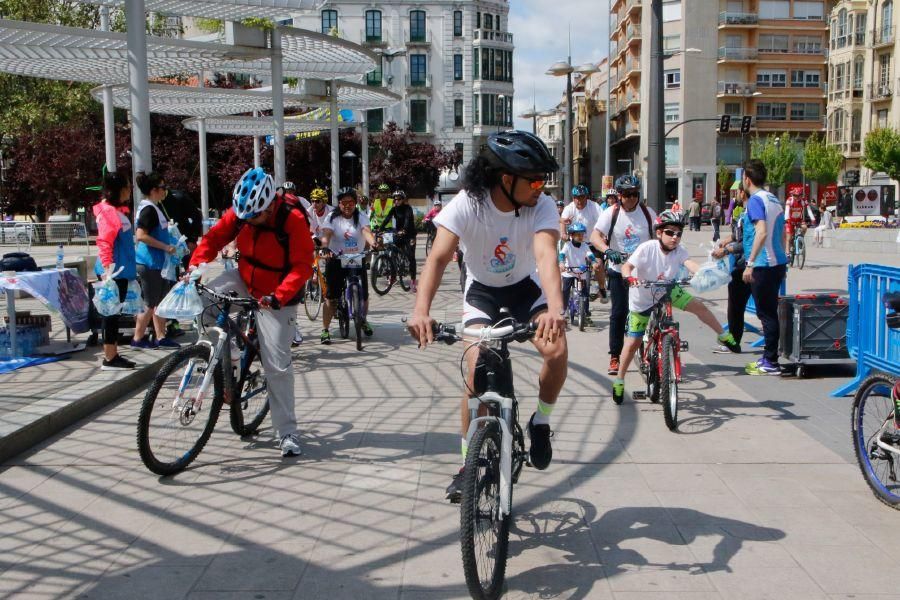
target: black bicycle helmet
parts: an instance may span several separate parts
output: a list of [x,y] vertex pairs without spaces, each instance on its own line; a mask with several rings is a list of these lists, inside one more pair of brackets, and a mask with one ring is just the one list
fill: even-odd
[[625,191],[635,190],[639,191],[641,186],[640,180],[635,176],[627,174],[619,177],[615,183],[615,187],[618,193],[621,194]]
[[487,144],[481,152],[491,165],[503,171],[513,175],[522,176],[553,173],[559,170],[559,165],[543,141],[535,135],[524,131],[512,130],[492,134],[488,137]]
[[343,197],[347,196],[351,196],[354,200],[358,199],[356,190],[351,187],[343,187],[338,190],[337,198],[339,202]]

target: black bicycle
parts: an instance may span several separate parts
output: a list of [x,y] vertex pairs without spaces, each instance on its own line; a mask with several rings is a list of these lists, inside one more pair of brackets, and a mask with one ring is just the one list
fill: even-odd
[[470,594],[477,600],[493,600],[501,596],[505,574],[512,509],[512,490],[528,457],[525,447],[523,430],[519,424],[519,412],[513,386],[512,369],[508,346],[510,342],[526,342],[534,336],[535,328],[532,323],[520,323],[507,316],[492,327],[463,329],[460,335],[452,325],[438,325],[435,329],[435,339],[448,344],[474,339],[463,354],[461,369],[468,351],[477,347],[479,352],[474,374],[474,386],[469,391],[470,426],[467,433],[468,449],[462,481],[460,535],[464,574]]
[[381,249],[372,261],[370,276],[372,287],[376,293],[382,296],[387,294],[395,283],[399,283],[403,291],[410,291],[411,283],[409,278],[410,268],[408,256],[395,244],[395,231],[385,231],[380,233],[379,238]]
[[[200,338],[196,344],[181,348],[169,358],[154,378],[144,398],[138,418],[137,443],[141,460],[151,472],[161,475],[169,475],[180,472],[193,462],[206,444],[216,424],[223,403],[230,404],[230,420],[233,431],[243,437],[257,432],[269,409],[267,383],[259,353],[255,313],[259,308],[256,299],[218,293],[196,282],[198,291],[213,301],[196,320]],[[204,328],[204,321],[215,315],[215,326]],[[239,309],[234,315],[229,314],[233,308]]]

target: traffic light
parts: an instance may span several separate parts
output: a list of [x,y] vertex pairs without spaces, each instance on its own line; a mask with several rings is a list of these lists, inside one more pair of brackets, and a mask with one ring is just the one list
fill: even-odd
[[720,117],[719,133],[728,133],[730,126],[730,122],[731,116],[726,114]]
[[741,122],[740,133],[745,135],[750,133],[752,122],[752,116],[743,116]]

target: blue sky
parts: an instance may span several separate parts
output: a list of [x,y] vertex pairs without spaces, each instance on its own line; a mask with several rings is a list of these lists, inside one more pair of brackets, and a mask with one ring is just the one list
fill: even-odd
[[[515,42],[514,71],[515,92],[514,109],[516,116],[531,107],[533,89],[538,111],[550,108],[556,105],[565,89],[565,79],[548,76],[544,74],[548,67],[557,61],[566,59],[568,48],[567,30],[571,24],[572,52],[572,64],[576,66],[588,62],[598,62],[606,57],[608,45],[608,0],[510,0],[509,31],[513,33]],[[531,130],[531,120],[516,119],[516,128]]]

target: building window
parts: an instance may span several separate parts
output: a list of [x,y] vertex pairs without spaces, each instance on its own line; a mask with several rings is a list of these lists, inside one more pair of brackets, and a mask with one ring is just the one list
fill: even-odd
[[375,10],[367,10],[365,13],[365,37],[367,42],[382,42],[382,16],[381,11]]
[[410,127],[413,132],[420,133],[427,132],[427,100],[410,100]]
[[791,120],[808,121],[816,121],[821,119],[821,106],[817,103],[791,103]]
[[741,103],[737,102],[726,102],[724,105],[724,113],[733,117],[741,117],[742,113]]
[[865,33],[867,18],[867,13],[861,13],[856,15],[856,27],[854,37],[854,44],[858,46],[863,46],[865,43]]
[[473,121],[473,125],[480,125],[480,97],[476,93],[473,97],[472,111]]
[[555,125],[552,124],[548,126],[548,135],[549,139],[553,140],[555,139],[556,129]]
[[883,89],[888,87],[890,83],[891,73],[891,63],[892,55],[887,53],[879,56],[879,87]]
[[877,111],[877,115],[876,119],[878,128],[886,128],[888,125],[888,109],[881,109]]
[[858,110],[854,110],[851,116],[851,142],[857,142],[857,143],[861,141],[861,134],[862,114],[861,110],[857,109]]
[[481,28],[482,18],[482,13],[477,11],[476,16],[476,29],[480,29]]
[[367,85],[381,87],[383,80],[383,70],[382,59],[380,56],[376,63],[376,69],[370,72],[366,76],[366,81]]
[[668,167],[673,166],[677,166],[680,164],[679,149],[679,145],[680,139],[676,137],[675,138],[669,137],[665,139],[665,165]]
[[473,79],[476,80],[480,79],[480,53],[478,47],[473,50]]
[[733,136],[717,136],[716,140],[717,144],[716,155],[717,161],[722,161],[729,165],[739,165],[744,161],[743,150],[743,141],[741,137]]
[[369,132],[379,132],[383,131],[384,121],[384,109],[374,109],[366,111],[366,116]]
[[409,56],[410,76],[410,82],[411,86],[425,86],[427,79],[427,55],[423,54],[414,54]]
[[337,30],[338,22],[338,12],[335,10],[323,10],[321,13],[321,32],[325,34],[329,34]]
[[820,86],[820,80],[821,74],[817,71],[813,71],[791,70],[791,87],[795,87],[816,88]]
[[678,123],[680,116],[680,108],[678,102],[669,103],[667,102],[664,107],[665,121],[667,123]]
[[679,69],[674,69],[670,70],[664,70],[665,80],[665,85],[666,89],[676,89],[680,88],[680,81],[681,81]]
[[453,33],[454,37],[459,37],[463,36],[463,12],[458,10],[453,12]]
[[854,59],[853,76],[853,91],[861,91],[863,88],[864,66],[864,56],[858,56]]
[[793,52],[804,54],[821,54],[822,50],[822,41],[821,37],[815,36],[798,36],[793,39]]
[[465,147],[464,143],[458,142],[454,144],[454,149],[461,163],[464,155],[464,149]]
[[454,127],[464,127],[464,120],[463,99],[454,99],[453,105],[454,113]]
[[761,0],[759,4],[759,19],[790,19],[790,2],[787,0]]
[[879,42],[890,42],[893,38],[892,32],[893,22],[893,5],[891,0],[888,0],[882,5],[881,14]]
[[844,63],[840,63],[834,66],[834,74],[831,83],[832,87],[832,91],[838,91],[843,90],[846,86],[846,82],[847,76],[846,71],[846,67]]
[[675,51],[681,49],[681,38],[680,34],[673,34],[664,36],[663,41],[663,49],[667,51]]
[[664,22],[676,21],[681,20],[681,0],[676,0],[674,1],[669,1],[663,2],[662,9],[662,17]]
[[837,48],[842,48],[846,46],[848,42],[847,38],[848,32],[847,24],[848,18],[846,9],[841,9],[838,13],[836,24],[836,34],[833,29],[833,35]]
[[757,120],[786,120],[787,103],[758,103],[756,107],[756,116]]
[[410,11],[410,42],[426,42],[426,15],[425,11],[417,10]]
[[757,73],[757,87],[765,87],[782,88],[786,87],[786,70],[759,70]]
[[453,57],[454,81],[463,81],[463,58],[462,54],[454,54]]
[[793,7],[793,15],[795,19],[819,20],[823,20],[824,16],[824,9],[822,1],[799,0],[794,0]]
[[483,22],[484,24],[484,28],[488,30],[492,30],[494,26],[493,23],[493,16],[489,13],[485,13]]
[[788,52],[789,44],[789,37],[786,35],[764,34],[760,34],[759,37],[758,47],[760,52],[775,53],[784,53]]

